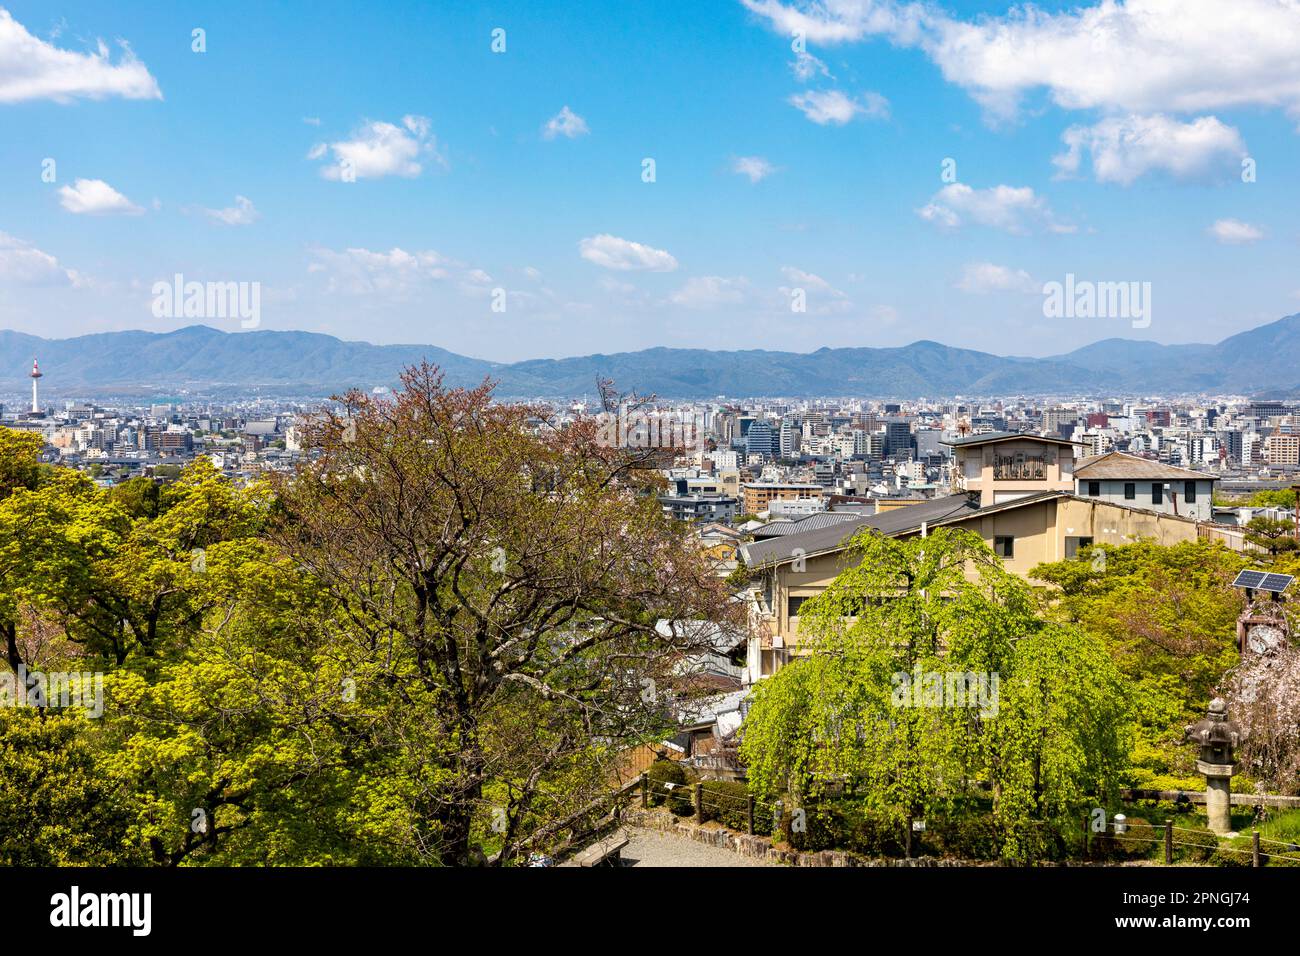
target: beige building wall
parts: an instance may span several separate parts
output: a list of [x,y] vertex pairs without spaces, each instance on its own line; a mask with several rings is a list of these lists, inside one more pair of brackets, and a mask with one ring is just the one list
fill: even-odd
[[1050,491],[1073,491],[1074,448],[1070,445],[1050,443],[1028,436],[1022,440],[1013,440],[972,447],[955,446],[954,453],[956,482],[959,489],[981,493],[981,506],[985,507],[1023,496]]
[[[946,523],[942,527],[959,527],[974,532],[992,548],[998,538],[1011,538],[1011,556],[1003,559],[1007,569],[1025,579],[1036,565],[1062,560],[1086,544],[1119,546],[1147,538],[1165,546],[1199,539],[1201,526],[1186,518],[1118,506],[1101,501],[1059,497]],[[754,632],[749,649],[750,681],[770,675],[791,657],[800,653],[799,616],[791,613],[792,599],[811,599],[825,590],[837,575],[854,563],[847,552],[842,550],[783,564],[768,572],[762,586],[754,591]]]

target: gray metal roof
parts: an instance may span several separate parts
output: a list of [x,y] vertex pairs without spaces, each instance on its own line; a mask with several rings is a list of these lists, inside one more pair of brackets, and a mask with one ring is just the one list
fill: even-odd
[[859,513],[845,512],[819,512],[796,520],[772,522],[760,528],[755,529],[753,533],[756,539],[764,539],[815,530],[861,519],[863,515]]
[[931,523],[979,512],[978,499],[960,494],[933,499],[868,516],[855,516],[850,520],[796,534],[789,534],[741,546],[738,550],[748,567],[781,563],[795,559],[797,550],[804,557],[835,550],[862,528],[871,528],[886,536],[892,536],[919,528],[922,523]]

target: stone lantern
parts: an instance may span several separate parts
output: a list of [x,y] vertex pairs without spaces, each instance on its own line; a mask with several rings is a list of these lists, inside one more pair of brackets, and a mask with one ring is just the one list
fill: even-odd
[[1186,729],[1187,737],[1200,746],[1196,769],[1207,777],[1206,805],[1209,828],[1218,835],[1231,832],[1230,813],[1230,780],[1236,769],[1235,749],[1242,737],[1239,727],[1228,718],[1227,707],[1222,698],[1216,698],[1210,703],[1207,718]]

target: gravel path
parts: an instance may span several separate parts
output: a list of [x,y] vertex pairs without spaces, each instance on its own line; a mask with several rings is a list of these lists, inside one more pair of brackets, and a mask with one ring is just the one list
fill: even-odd
[[686,838],[645,829],[629,828],[630,843],[622,852],[623,866],[662,867],[749,867],[770,865],[764,862],[719,848],[705,845]]

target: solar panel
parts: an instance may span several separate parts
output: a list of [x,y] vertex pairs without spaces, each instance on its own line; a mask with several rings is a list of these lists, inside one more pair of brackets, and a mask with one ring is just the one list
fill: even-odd
[[1232,586],[1253,589],[1258,589],[1267,576],[1265,572],[1254,570],[1242,570],[1234,581]]
[[1261,587],[1264,590],[1276,593],[1284,591],[1293,581],[1294,577],[1290,575],[1278,574],[1268,574],[1264,582]]
[[1261,590],[1276,593],[1284,591],[1294,581],[1294,577],[1290,575],[1271,573],[1255,570],[1242,570],[1234,581],[1232,586],[1255,590]]

